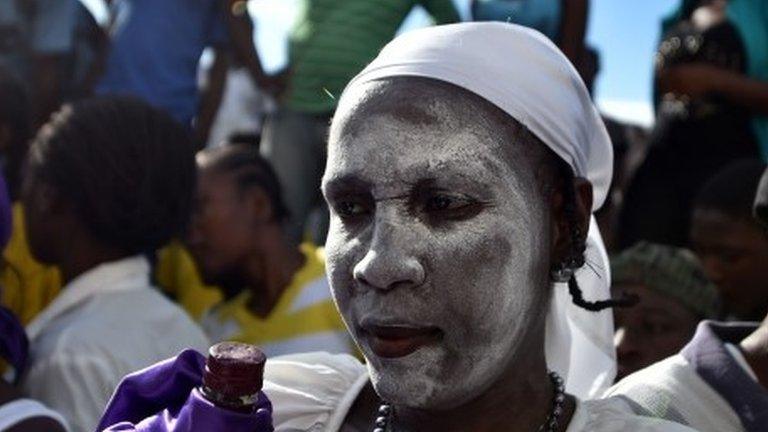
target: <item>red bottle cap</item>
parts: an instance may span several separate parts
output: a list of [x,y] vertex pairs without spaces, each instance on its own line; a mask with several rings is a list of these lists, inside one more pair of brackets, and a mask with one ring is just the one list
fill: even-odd
[[210,347],[203,379],[203,385],[207,390],[216,394],[217,398],[222,398],[228,400],[246,400],[250,397],[255,395],[261,390],[263,383],[263,376],[266,359],[266,355],[255,346],[247,344],[234,342],[223,342]]

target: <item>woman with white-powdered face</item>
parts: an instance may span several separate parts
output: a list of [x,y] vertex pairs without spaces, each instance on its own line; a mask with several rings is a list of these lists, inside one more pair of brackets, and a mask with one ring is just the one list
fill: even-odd
[[[321,187],[331,210],[331,225],[326,248],[329,279],[338,308],[367,361],[367,369],[350,358],[315,354],[271,361],[267,368],[265,390],[274,403],[276,430],[373,431],[685,431],[684,426],[633,416],[623,402],[616,400],[581,402],[564,392],[562,378],[547,369],[545,358],[545,321],[556,282],[569,282],[575,304],[596,311],[615,302],[585,300],[572,273],[583,264],[593,202],[603,200],[610,176],[610,144],[589,96],[566,58],[538,33],[503,24],[464,24],[417,31],[395,40],[344,92],[330,130],[327,167]],[[484,52],[492,52],[494,42],[506,47],[508,60],[481,62]],[[514,72],[524,60],[531,75],[524,77]],[[495,75],[506,76],[507,83],[495,79]]]

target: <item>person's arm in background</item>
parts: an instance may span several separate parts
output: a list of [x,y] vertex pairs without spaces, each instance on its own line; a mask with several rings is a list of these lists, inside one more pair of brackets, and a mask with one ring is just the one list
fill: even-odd
[[194,135],[198,145],[202,147],[206,145],[210,131],[216,118],[223,97],[234,44],[230,30],[230,20],[232,0],[211,0],[210,18],[207,31],[208,46],[212,48],[214,56],[214,62],[207,71],[207,75],[203,80],[204,86],[201,90],[199,106],[194,125]]
[[218,47],[214,49],[214,61],[207,73],[206,83],[201,93],[199,109],[196,118],[194,132],[196,141],[201,148],[204,147],[207,142],[210,131],[216,118],[217,113],[223,97],[230,62],[229,60],[230,54],[228,49],[224,47]]
[[241,64],[246,67],[257,86],[266,92],[274,96],[278,96],[285,90],[288,72],[285,71],[275,76],[271,76],[265,73],[254,43],[254,24],[247,10],[247,0],[227,0],[228,4],[227,17],[227,24],[232,45],[234,58]]
[[88,11],[81,11],[78,19],[81,21],[78,23],[82,37],[87,40],[88,47],[90,48],[92,56],[83,74],[81,81],[77,90],[79,96],[88,96],[92,95],[99,80],[103,75],[105,71],[111,43],[107,30],[99,25]]
[[584,50],[589,7],[589,0],[562,0],[562,16],[560,34],[558,45],[561,50],[574,65],[578,65]]
[[461,21],[459,14],[454,4],[451,0],[421,0],[421,4],[431,16],[437,24],[444,24],[455,23]]
[[696,97],[710,93],[718,95],[737,105],[741,106],[758,115],[768,115],[768,82],[757,80],[738,73],[705,64],[687,64],[673,67],[660,73],[657,79],[661,92],[671,92]]
[[72,54],[77,8],[77,0],[38,0],[32,23],[31,40],[31,53],[33,101],[36,124],[41,124],[46,121],[52,112],[58,109],[62,101],[66,63],[67,57]]

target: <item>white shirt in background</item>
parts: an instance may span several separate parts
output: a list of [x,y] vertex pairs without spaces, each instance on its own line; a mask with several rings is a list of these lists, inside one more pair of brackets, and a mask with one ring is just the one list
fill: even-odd
[[160,294],[149,282],[150,266],[144,257],[137,256],[99,266],[81,275],[69,283],[52,303],[26,327],[30,341],[31,366],[22,383],[25,392],[65,416],[73,432],[93,432],[114,389],[125,375],[177,354],[185,348],[193,348],[205,353],[210,343],[199,328],[184,311]]

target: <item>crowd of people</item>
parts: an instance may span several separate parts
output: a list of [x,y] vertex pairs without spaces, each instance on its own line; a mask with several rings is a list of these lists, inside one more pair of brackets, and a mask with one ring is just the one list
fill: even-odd
[[[215,342],[236,341],[257,345],[268,355],[263,394],[271,401],[274,429],[280,431],[672,431],[766,431],[768,419],[768,4],[760,0],[683,0],[662,23],[654,70],[655,124],[648,130],[616,121],[597,111],[592,96],[600,55],[586,43],[589,0],[471,0],[469,22],[463,22],[453,0],[304,0],[289,38],[287,69],[268,75],[254,43],[254,24],[247,0],[102,0],[103,17],[79,0],[0,0],[0,310],[0,431],[101,432],[119,421],[137,423],[137,418],[118,418],[140,380],[120,382],[131,373],[178,374],[166,361],[188,348],[205,354]],[[435,25],[395,36],[408,15],[417,5],[427,10]],[[186,398],[147,390],[150,417]]]

